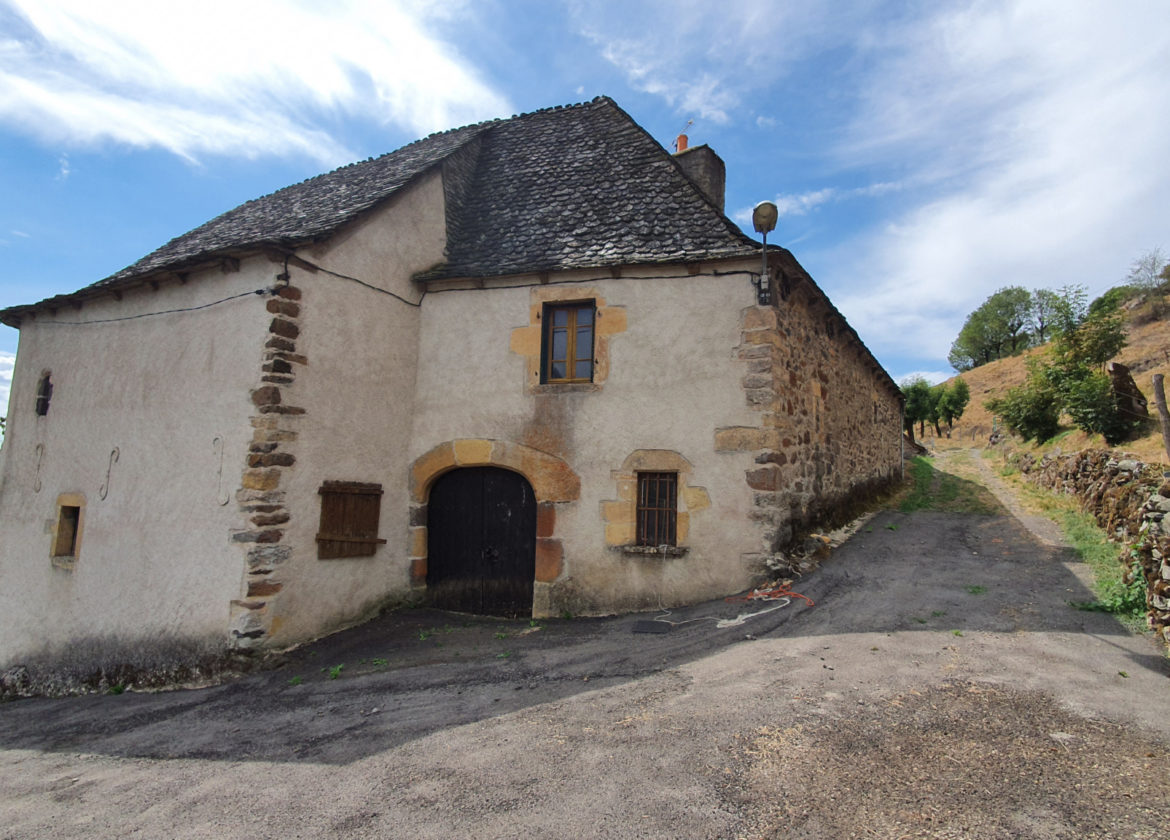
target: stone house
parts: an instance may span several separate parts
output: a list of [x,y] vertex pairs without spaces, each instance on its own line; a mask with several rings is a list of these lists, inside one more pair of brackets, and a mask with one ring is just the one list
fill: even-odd
[[0,662],[63,649],[79,640],[129,648],[193,641],[242,647],[294,644],[359,620],[386,604],[424,596],[437,605],[473,612],[534,616],[599,614],[692,602],[743,590],[796,531],[900,473],[900,391],[789,251],[771,248],[768,276],[761,278],[760,247],[723,214],[723,162],[705,145],[671,156],[608,97],[589,102],[450,130],[255,199],[171,241],[131,266],[77,292],[0,312],[0,321],[21,330],[7,429],[0,459]]

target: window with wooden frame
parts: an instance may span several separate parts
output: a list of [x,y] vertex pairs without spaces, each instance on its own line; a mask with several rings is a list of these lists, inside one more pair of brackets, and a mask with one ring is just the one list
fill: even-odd
[[673,472],[638,472],[636,517],[636,546],[675,546],[677,542],[677,498],[678,474]]
[[595,308],[594,301],[566,304],[546,304],[543,311],[542,383],[589,383],[593,381]]
[[321,498],[321,511],[319,531],[316,537],[319,559],[327,559],[372,556],[379,545],[387,541],[378,537],[381,498],[383,493],[381,484],[335,481],[325,481],[319,490]]

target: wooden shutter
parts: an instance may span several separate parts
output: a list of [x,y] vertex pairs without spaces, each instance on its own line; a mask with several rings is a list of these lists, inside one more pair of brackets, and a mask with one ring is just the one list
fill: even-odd
[[378,538],[378,532],[381,498],[383,491],[380,484],[334,481],[326,481],[319,490],[321,498],[321,513],[319,531],[316,537],[318,548],[318,559],[324,559],[369,556],[374,554],[379,544],[384,544],[387,540]]

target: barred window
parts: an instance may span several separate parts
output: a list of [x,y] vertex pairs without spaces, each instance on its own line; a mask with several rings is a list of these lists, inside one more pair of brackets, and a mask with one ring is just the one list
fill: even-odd
[[636,517],[636,543],[640,546],[677,545],[677,472],[639,472]]

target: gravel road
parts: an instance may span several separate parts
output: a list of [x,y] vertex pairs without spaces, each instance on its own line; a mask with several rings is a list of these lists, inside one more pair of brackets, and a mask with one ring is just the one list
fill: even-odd
[[633,633],[650,615],[530,623],[486,620],[425,610],[404,611],[297,651],[277,670],[206,689],[12,702],[0,707],[0,838],[508,838],[526,835],[545,838],[845,838],[1162,838],[1170,825],[1168,662],[1150,638],[1132,635],[1109,616],[1074,610],[1067,602],[1090,599],[1083,569],[1053,538],[1034,534],[1006,510],[1002,515],[884,512],[872,519],[795,589],[810,597],[752,616],[777,605],[715,602],[670,613],[667,633]]

